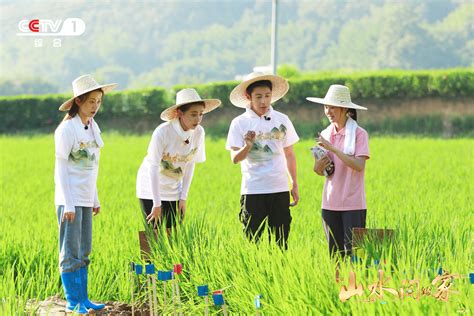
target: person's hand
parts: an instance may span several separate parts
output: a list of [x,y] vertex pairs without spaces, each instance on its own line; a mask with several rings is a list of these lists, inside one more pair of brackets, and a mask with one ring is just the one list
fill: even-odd
[[100,206],[98,207],[96,207],[92,209],[93,214],[94,216],[100,213]]
[[244,135],[244,139],[247,146],[252,147],[256,140],[256,132],[254,131],[249,131]]
[[73,212],[66,212],[63,214],[62,221],[62,222],[67,221],[72,222],[70,223],[74,222],[75,218],[75,213]]
[[294,202],[290,203],[290,207],[296,206],[298,203],[299,199],[299,195],[298,186],[295,184],[293,184],[293,186],[290,193],[291,193],[292,199],[293,197],[293,201]]
[[183,221],[185,217],[186,209],[186,200],[182,200],[180,199],[178,203],[178,212],[180,217],[180,221]]
[[318,145],[329,151],[334,152],[335,152],[336,149],[330,142],[323,138],[323,136],[319,133],[318,132],[318,136],[316,139],[316,143],[317,141]]
[[161,220],[162,212],[162,207],[160,206],[156,207],[153,207],[152,211],[147,217],[147,223],[150,224],[153,220],[157,221],[156,220],[160,221]]
[[324,169],[325,169],[329,166],[331,162],[328,156],[326,155],[325,155],[320,159],[315,161],[314,171],[318,174],[321,175],[323,175]]

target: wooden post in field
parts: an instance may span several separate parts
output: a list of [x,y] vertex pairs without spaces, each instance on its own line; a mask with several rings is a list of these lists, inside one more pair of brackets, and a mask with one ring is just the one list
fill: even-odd
[[202,285],[197,287],[199,297],[204,297],[205,305],[205,310],[204,308],[205,314],[204,312],[205,316],[207,316],[209,313],[209,303],[208,296],[209,292],[208,285]]
[[352,228],[352,248],[357,248],[362,246],[365,240],[372,241],[379,243],[383,242],[385,240],[392,241],[395,236],[395,231],[392,229],[379,229],[357,228]]
[[[395,230],[391,229],[376,229],[360,228],[356,227],[352,229],[352,244],[353,254],[351,257],[351,262],[356,263],[361,263],[364,259],[361,257],[367,255],[365,254],[364,245],[370,243],[374,245],[384,245],[384,242],[388,242],[393,243],[395,236]],[[381,258],[375,258],[378,260]]]
[[154,229],[153,231],[146,232],[148,231],[140,231],[138,232],[140,251],[141,256],[144,261],[149,262],[151,261],[151,249],[149,241],[150,238],[153,238],[155,242],[156,240],[157,242],[157,233]]

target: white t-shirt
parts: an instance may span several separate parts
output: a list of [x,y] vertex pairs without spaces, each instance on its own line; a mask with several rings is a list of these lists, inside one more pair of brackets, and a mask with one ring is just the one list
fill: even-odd
[[193,130],[184,131],[177,119],[159,125],[154,131],[148,148],[148,152],[141,165],[138,171],[136,186],[137,197],[141,199],[146,199],[153,200],[150,177],[150,168],[159,168],[159,193],[161,201],[178,201],[182,188],[183,176],[186,165],[190,163],[199,163],[205,161],[205,133],[203,128],[199,125]]
[[[81,121],[78,114],[71,119],[61,122],[55,132],[55,154],[56,158],[67,160],[67,175],[68,179],[63,179],[69,182],[69,188],[74,206],[95,207],[96,183],[98,172],[98,165],[100,157],[100,148],[104,146],[100,134],[100,129],[93,119],[87,130],[84,129],[84,125]],[[65,197],[59,181],[59,176],[58,167],[56,163],[55,168],[55,205],[65,205]]]
[[241,190],[241,195],[252,194],[261,194],[282,192],[289,191],[287,166],[284,152],[284,148],[295,144],[299,138],[288,116],[276,111],[271,107],[264,116],[260,117],[251,109],[247,107],[246,112],[233,119],[230,126],[226,146],[226,150],[231,150],[231,146],[241,148],[245,146],[244,136],[247,132],[252,130],[256,132],[256,140],[246,159],[241,162],[242,179]]

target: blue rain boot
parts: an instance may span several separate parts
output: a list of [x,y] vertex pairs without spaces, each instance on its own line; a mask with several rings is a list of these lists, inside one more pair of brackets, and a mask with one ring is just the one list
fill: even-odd
[[88,314],[88,311],[85,306],[82,302],[82,290],[80,270],[77,270],[72,272],[65,272],[61,273],[61,278],[63,286],[65,297],[67,302],[66,307],[66,312],[74,312],[78,314]]
[[88,268],[83,266],[80,270],[82,287],[82,291],[83,303],[87,309],[100,310],[104,309],[106,305],[102,304],[95,304],[90,301],[88,297]]

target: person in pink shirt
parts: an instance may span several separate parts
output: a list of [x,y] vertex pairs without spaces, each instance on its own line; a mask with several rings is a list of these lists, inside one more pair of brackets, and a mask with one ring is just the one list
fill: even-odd
[[317,141],[318,145],[323,148],[326,153],[319,159],[315,158],[314,169],[315,173],[321,176],[326,176],[322,197],[322,219],[329,246],[329,251],[331,256],[339,254],[343,257],[352,255],[352,228],[357,227],[366,227],[366,201],[364,185],[365,163],[369,158],[368,133],[357,124],[357,110],[367,110],[367,108],[352,103],[349,88],[342,85],[331,85],[324,99],[308,97],[307,100],[324,105],[324,111],[331,124],[319,134]]

